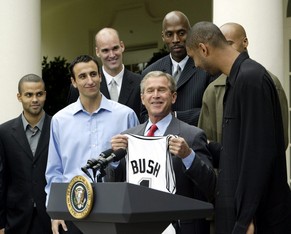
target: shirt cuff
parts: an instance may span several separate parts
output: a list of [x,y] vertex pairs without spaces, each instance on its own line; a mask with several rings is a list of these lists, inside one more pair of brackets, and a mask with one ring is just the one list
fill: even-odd
[[186,168],[187,169],[189,169],[191,166],[195,158],[195,153],[191,148],[191,153],[186,157],[182,159],[182,161],[184,165]]

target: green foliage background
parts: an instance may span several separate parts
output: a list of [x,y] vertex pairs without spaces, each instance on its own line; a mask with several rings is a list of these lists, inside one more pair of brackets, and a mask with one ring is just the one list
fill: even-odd
[[67,106],[67,98],[70,85],[71,81],[70,80],[70,76],[68,66],[69,68],[69,64],[65,58],[61,57],[55,57],[52,61],[48,61],[48,57],[43,57],[42,66],[42,77],[45,83],[46,87],[47,96],[45,104],[44,109],[46,113],[52,116],[61,109]]

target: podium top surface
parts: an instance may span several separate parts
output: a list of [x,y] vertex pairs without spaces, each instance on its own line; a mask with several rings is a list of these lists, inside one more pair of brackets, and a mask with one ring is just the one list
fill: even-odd
[[[111,182],[109,183],[96,183],[92,184],[94,193],[94,203],[91,213],[85,218],[79,221],[109,222],[120,223],[151,222],[185,219],[194,219],[205,218],[211,216],[213,212],[213,204],[186,197],[156,190],[128,183],[118,182]],[[69,212],[66,203],[66,191],[69,183],[53,183],[51,189],[47,210],[47,211],[52,219],[76,220]]]

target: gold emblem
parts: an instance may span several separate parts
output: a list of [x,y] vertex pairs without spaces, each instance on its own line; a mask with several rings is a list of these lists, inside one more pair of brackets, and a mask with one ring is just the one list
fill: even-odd
[[88,179],[83,176],[78,175],[80,176],[75,176],[70,182],[67,189],[66,194],[66,201],[68,209],[70,213],[74,218],[78,219],[82,219],[88,216],[92,209],[93,205],[93,191],[92,186]]

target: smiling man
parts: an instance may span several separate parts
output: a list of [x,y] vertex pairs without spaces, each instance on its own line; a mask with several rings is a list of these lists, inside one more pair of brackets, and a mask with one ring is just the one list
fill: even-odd
[[[170,134],[176,135],[178,137],[171,137],[169,143],[169,148],[172,158],[176,181],[176,194],[182,195],[188,197],[206,201],[211,201],[214,194],[216,179],[215,173],[212,167],[210,154],[207,148],[207,142],[205,133],[200,129],[190,125],[176,118],[172,115],[171,108],[175,102],[177,97],[175,81],[171,75],[158,71],[154,71],[147,74],[143,79],[141,83],[141,99],[148,112],[149,119],[144,123],[122,133],[129,133],[145,136],[149,136],[150,129],[155,125],[157,126],[153,136],[166,136]],[[182,220],[175,223],[176,233],[185,234],[205,234],[209,233],[209,222],[203,218],[199,220]],[[119,134],[111,139],[112,149],[116,150],[120,148],[127,148],[128,144],[128,137],[123,134]],[[115,174],[115,181],[124,181],[128,178],[124,178],[125,172],[125,164],[122,160],[120,164],[116,169]]]
[[[100,85],[100,90],[105,97],[109,99],[114,100],[129,107],[134,110],[139,119],[140,117],[141,104],[140,97],[140,85],[141,78],[140,74],[134,73],[125,68],[123,61],[123,53],[125,49],[124,41],[120,40],[118,32],[112,28],[104,28],[97,32],[95,37],[96,49],[96,53],[97,57],[101,59],[102,64],[101,75],[102,81]],[[68,99],[68,104],[76,101],[79,95],[78,90],[71,85],[69,94]],[[114,87],[115,89],[114,93],[111,91]]]
[[[49,195],[51,184],[54,182],[68,182],[76,175],[85,175],[81,168],[91,158],[96,158],[103,151],[111,147],[110,141],[113,136],[139,123],[136,115],[132,109],[115,101],[109,100],[101,94],[100,89],[101,76],[100,75],[97,61],[93,57],[86,55],[80,55],[70,65],[71,80],[74,87],[79,90],[80,96],[78,100],[74,103],[61,110],[52,117],[51,136],[49,144],[49,148],[48,163],[46,171],[46,178],[48,183],[46,187],[46,193]],[[59,233],[59,225],[61,225],[60,231],[68,230],[67,234],[77,233],[81,233],[72,223],[68,222],[66,227],[64,220],[52,220],[53,234]]]

